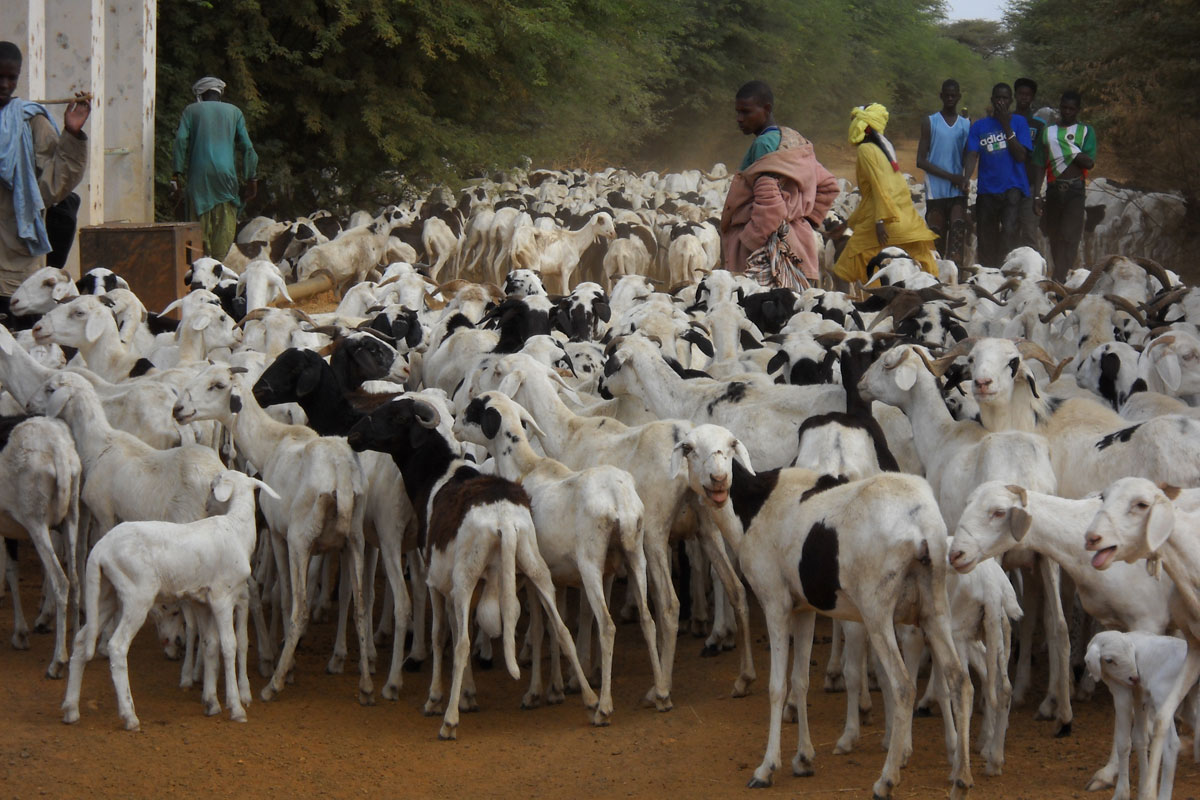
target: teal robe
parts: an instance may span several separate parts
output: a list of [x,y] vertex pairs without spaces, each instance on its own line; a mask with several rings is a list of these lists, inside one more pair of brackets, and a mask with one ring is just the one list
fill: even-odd
[[240,186],[235,159],[235,151],[242,154],[244,180],[256,179],[258,158],[248,135],[243,114],[235,105],[219,101],[198,101],[188,106],[183,112],[174,146],[174,173],[186,174],[187,195],[194,213],[199,216],[220,204],[230,202],[240,207]]

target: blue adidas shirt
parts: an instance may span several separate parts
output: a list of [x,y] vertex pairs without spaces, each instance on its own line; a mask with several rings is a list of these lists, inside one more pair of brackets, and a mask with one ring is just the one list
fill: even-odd
[[[967,150],[979,154],[979,160],[977,192],[981,194],[1001,194],[1011,188],[1018,188],[1026,197],[1031,193],[1025,165],[1017,162],[1009,151],[1004,129],[997,120],[989,116],[974,122],[971,126],[967,142]],[[1029,126],[1025,119],[1018,115],[1013,115],[1010,122],[1012,131],[1019,143],[1032,153],[1032,144]]]

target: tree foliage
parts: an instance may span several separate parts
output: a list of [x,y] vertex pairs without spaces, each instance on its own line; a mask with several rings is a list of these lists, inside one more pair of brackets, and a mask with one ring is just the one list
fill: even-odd
[[262,192],[271,212],[292,213],[321,205],[371,206],[395,197],[407,184],[458,179],[532,158],[535,163],[613,163],[699,166],[730,159],[744,147],[731,118],[732,94],[741,83],[757,76],[776,88],[780,122],[813,132],[842,131],[852,106],[879,100],[892,109],[893,128],[915,128],[917,118],[935,106],[937,89],[944,77],[958,77],[968,100],[981,110],[987,87],[1010,67],[945,34],[942,0],[220,0],[161,0],[158,4],[158,165],[165,186],[176,124],[198,76],[213,74],[228,82],[226,99],[242,107],[261,160]]
[[954,20],[943,25],[942,29],[946,36],[964,45],[985,59],[990,59],[1008,55],[1012,49],[1012,42],[1009,33],[1003,24],[997,21],[984,19]]
[[1194,221],[1200,198],[1200,154],[1192,145],[1200,136],[1200,62],[1196,42],[1200,40],[1200,18],[1192,1],[1172,0],[1150,3],[1129,0],[1096,0],[1085,7],[1065,0],[1013,0],[1007,9],[1006,22],[1013,33],[1016,57],[1051,90],[1044,98],[1053,105],[1062,89],[1077,88],[1084,94],[1083,118],[1095,123],[1101,135],[1120,155],[1122,162],[1134,172],[1141,188],[1183,189]]

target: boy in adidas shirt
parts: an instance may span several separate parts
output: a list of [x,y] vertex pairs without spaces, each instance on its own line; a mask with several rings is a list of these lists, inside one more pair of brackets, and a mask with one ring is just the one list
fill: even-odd
[[977,195],[975,213],[978,244],[977,261],[984,266],[999,267],[1005,257],[1019,242],[1019,211],[1022,198],[1029,196],[1030,188],[1024,164],[1032,147],[1029,126],[1025,119],[1011,112],[1013,95],[1011,87],[1005,83],[998,83],[993,87],[991,99],[992,110],[990,115],[972,123],[967,140],[967,150],[963,164],[963,175],[969,179],[978,165]]
[[1078,92],[1068,90],[1060,97],[1060,124],[1047,126],[1040,137],[1033,154],[1033,161],[1039,168],[1035,174],[1033,192],[1035,198],[1039,197],[1043,180],[1049,179],[1043,210],[1040,200],[1035,200],[1035,210],[1041,211],[1050,243],[1054,279],[1064,282],[1076,259],[1083,232],[1085,217],[1085,182],[1088,171],[1094,167],[1096,152],[1096,136],[1093,127],[1077,122],[1082,99]]

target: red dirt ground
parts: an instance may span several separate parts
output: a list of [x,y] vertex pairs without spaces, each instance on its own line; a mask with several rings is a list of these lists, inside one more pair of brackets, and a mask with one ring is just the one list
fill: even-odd
[[[255,694],[247,725],[203,716],[197,690],[178,689],[178,663],[166,662],[147,627],[133,645],[130,660],[131,683],[142,732],[129,734],[120,728],[110,676],[102,657],[89,664],[83,686],[80,723],[65,727],[58,711],[66,684],[42,676],[53,647],[50,635],[33,635],[30,652],[10,649],[11,613],[6,602],[0,618],[0,709],[0,792],[7,797],[204,797],[208,798],[561,796],[566,797],[659,797],[681,791],[702,797],[750,797],[744,786],[762,757],[766,731],[768,662],[765,631],[757,614],[753,625],[758,681],[747,699],[728,696],[737,670],[733,652],[702,660],[700,639],[681,637],[675,674],[674,710],[663,714],[637,706],[652,680],[637,626],[620,626],[614,664],[615,710],[610,728],[592,728],[576,694],[562,705],[529,711],[518,709],[525,684],[512,681],[502,669],[476,672],[481,713],[463,715],[456,743],[436,740],[440,720],[420,714],[430,673],[406,674],[400,700],[363,708],[356,703],[356,676],[324,674],[324,663],[331,649],[332,623],[315,625],[300,646],[295,682],[270,704],[256,699],[264,679],[250,675]],[[1073,736],[1053,739],[1053,722],[1034,722],[1032,705],[1013,709],[1004,775],[988,779],[976,757],[974,799],[1041,800],[1112,796],[1083,793],[1084,783],[1108,755],[1112,706],[1103,688],[1092,701],[1076,704]],[[846,697],[814,689],[809,695],[810,721],[818,754],[814,778],[793,778],[787,765],[795,746],[795,726],[784,726],[784,765],[773,786],[753,797],[867,797],[883,763],[881,697],[873,692],[875,710],[856,751],[843,757],[830,754],[841,729]],[[937,798],[949,795],[940,718],[915,719],[913,756],[895,798]],[[1190,762],[1190,738],[1185,735],[1174,797],[1200,797],[1200,767]],[[22,583],[27,610],[35,605],[40,573],[26,562]],[[814,647],[813,685],[818,688],[829,645]],[[828,621],[820,621],[817,641],[829,635]],[[385,662],[375,679],[381,687]]]

